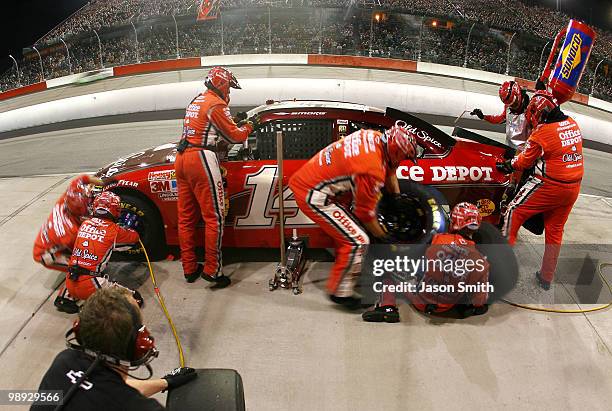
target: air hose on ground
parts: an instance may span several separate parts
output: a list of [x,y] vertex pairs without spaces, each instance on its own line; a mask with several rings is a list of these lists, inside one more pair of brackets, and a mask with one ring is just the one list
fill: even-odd
[[139,240],[140,244],[145,256],[147,263],[152,284],[160,306],[162,309],[174,336],[179,355],[179,359],[180,367],[185,367],[185,361],[182,346],[179,337],[172,319],[168,310],[166,306],[165,301],[162,294],[160,289],[157,284],[156,280],[149,257],[145,247],[141,240]]
[[[590,308],[583,309],[569,310],[562,310],[535,306],[531,305],[514,303],[514,302],[505,299],[501,299],[506,303],[516,307],[534,311],[546,312],[555,313],[586,313],[603,310],[611,306],[612,306],[612,301],[609,303]],[[603,283],[606,285],[608,290],[612,297],[612,286],[605,277],[602,272],[603,267],[612,266],[612,263],[600,263],[597,268],[597,272]],[[579,304],[576,302],[577,306]]]

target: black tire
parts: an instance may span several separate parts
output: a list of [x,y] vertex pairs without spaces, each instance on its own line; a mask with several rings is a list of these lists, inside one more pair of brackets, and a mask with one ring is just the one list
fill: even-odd
[[509,293],[516,285],[518,278],[519,269],[517,260],[512,248],[496,227],[488,222],[483,222],[478,230],[473,236],[477,249],[486,257],[489,264],[489,283],[493,285],[494,291],[489,294],[489,303],[499,300]]
[[391,234],[395,236],[401,243],[426,243],[434,232],[445,232],[448,224],[444,208],[448,206],[448,201],[438,190],[407,180],[399,180],[401,194],[400,205],[400,210],[393,206],[388,197],[383,196],[378,207],[379,220]]
[[[121,198],[122,211],[136,214],[139,218],[139,224],[137,230],[151,260],[159,260],[164,259],[167,255],[167,249],[163,224],[161,216],[158,210],[152,204],[138,196],[130,193],[118,193]],[[121,257],[132,260],[144,260],[145,256],[139,244],[128,250],[116,253]]]

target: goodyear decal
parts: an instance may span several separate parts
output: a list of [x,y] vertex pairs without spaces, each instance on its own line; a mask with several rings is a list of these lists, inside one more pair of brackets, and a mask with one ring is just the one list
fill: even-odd
[[573,26],[568,32],[560,54],[555,67],[554,77],[571,87],[576,87],[588,58],[592,46],[593,40],[590,36],[579,30]]

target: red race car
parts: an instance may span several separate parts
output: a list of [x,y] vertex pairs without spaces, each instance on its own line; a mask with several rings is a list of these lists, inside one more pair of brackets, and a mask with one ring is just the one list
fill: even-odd
[[[228,147],[226,160],[221,163],[227,170],[227,189],[230,205],[225,224],[223,245],[227,247],[279,247],[278,217],[279,205],[277,183],[276,132],[282,130],[284,149],[284,183],[303,164],[325,146],[361,128],[382,130],[391,126],[399,120],[404,121],[418,135],[419,159],[417,163],[403,162],[397,172],[405,199],[406,213],[390,215],[381,204],[380,219],[388,227],[401,232],[405,240],[417,242],[432,230],[444,232],[448,209],[462,200],[477,204],[485,220],[495,224],[499,222],[501,202],[510,179],[496,170],[495,163],[513,155],[513,150],[502,144],[462,129],[455,129],[453,137],[417,117],[391,108],[384,110],[357,104],[324,101],[275,102],[257,107],[247,113],[249,118],[259,116],[260,124],[249,137],[248,142]],[[128,155],[105,167],[96,174],[106,182],[105,187],[121,195],[124,210],[139,215],[143,241],[153,258],[164,258],[167,254],[167,246],[178,245],[177,226],[177,186],[173,165],[176,153],[176,143],[170,143]],[[307,237],[310,248],[331,247],[331,240],[297,208],[288,187],[283,192],[286,232],[296,229],[300,237]],[[130,252],[137,255],[140,250],[134,249]]]

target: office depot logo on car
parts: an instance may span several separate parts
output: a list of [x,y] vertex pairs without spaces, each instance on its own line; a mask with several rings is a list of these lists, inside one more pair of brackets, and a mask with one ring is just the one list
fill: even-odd
[[474,166],[470,167],[462,166],[433,166],[424,168],[420,166],[415,165],[413,166],[400,166],[397,170],[397,177],[400,179],[408,179],[417,182],[427,181],[436,182],[488,182],[493,181],[491,174],[494,168],[490,167]]

